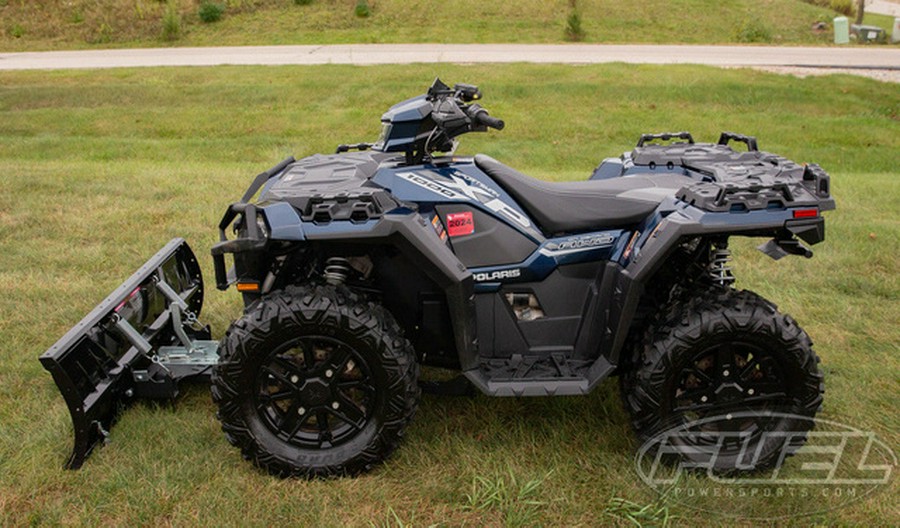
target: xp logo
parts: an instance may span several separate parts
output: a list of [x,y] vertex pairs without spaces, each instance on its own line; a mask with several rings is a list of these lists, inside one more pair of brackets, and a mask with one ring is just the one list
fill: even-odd
[[473,277],[476,282],[496,281],[507,279],[517,278],[521,276],[521,269],[510,269],[508,270],[500,270],[488,273],[487,272],[477,273],[473,274]]
[[412,172],[398,172],[395,176],[454,201],[465,201],[478,203],[488,209],[505,217],[523,228],[528,229],[532,227],[530,220],[525,216],[500,198],[497,192],[480,182],[457,171],[444,176],[425,171],[422,175]]

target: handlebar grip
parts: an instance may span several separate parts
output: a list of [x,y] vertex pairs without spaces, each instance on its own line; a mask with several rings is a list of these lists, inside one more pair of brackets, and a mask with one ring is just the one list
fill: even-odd
[[505,126],[504,120],[492,117],[488,113],[488,111],[477,105],[473,105],[473,107],[469,109],[469,114],[476,123],[499,130],[502,130]]
[[501,119],[495,118],[488,115],[484,112],[477,115],[480,122],[489,127],[493,128],[497,130],[502,130],[505,126],[505,122]]

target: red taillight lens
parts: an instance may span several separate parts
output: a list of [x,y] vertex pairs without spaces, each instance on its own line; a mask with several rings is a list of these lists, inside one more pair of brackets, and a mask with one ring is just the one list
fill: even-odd
[[793,211],[793,218],[814,218],[818,216],[818,209],[799,209]]

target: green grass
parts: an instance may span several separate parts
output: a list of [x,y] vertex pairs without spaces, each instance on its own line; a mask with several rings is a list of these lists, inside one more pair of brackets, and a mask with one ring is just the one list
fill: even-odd
[[894,17],[892,16],[866,12],[864,15],[863,24],[866,25],[871,25],[880,27],[885,30],[887,37],[887,41],[890,42],[893,28]]
[[[78,473],[61,470],[71,447],[69,417],[60,394],[36,358],[170,237],[185,236],[199,255],[207,281],[213,275],[208,255],[223,208],[240,196],[255,174],[291,153],[298,156],[331,151],[337,143],[371,140],[378,134],[380,113],[396,100],[422,92],[436,74],[448,81],[480,83],[488,109],[508,122],[505,131],[464,137],[461,152],[484,152],[544,179],[583,179],[602,158],[630,149],[641,132],[689,129],[701,140],[714,140],[723,128],[758,136],[762,147],[800,161],[817,161],[830,171],[839,210],[828,214],[828,238],[811,261],[792,257],[775,263],[752,249],[754,240],[735,244],[738,284],[769,297],[808,329],[823,360],[827,387],[823,417],[873,431],[891,447],[900,445],[898,398],[900,327],[900,180],[896,174],[900,139],[900,94],[894,85],[848,76],[800,79],[745,70],[618,65],[579,67],[523,65],[419,66],[393,67],[240,67],[0,73],[0,336],[0,524],[157,525],[426,526],[435,523],[473,526],[630,524],[629,517],[652,523],[750,525],[749,516],[788,515],[811,500],[793,497],[733,502],[737,521],[664,503],[637,478],[631,463],[636,446],[612,379],[586,398],[510,399],[425,397],[403,445],[386,465],[361,478],[311,482],[277,480],[260,473],[223,439],[206,387],[193,385],[173,407],[139,403],[122,416],[109,445],[97,451]],[[896,477],[889,488],[830,513],[785,520],[784,524],[898,525]],[[218,336],[241,309],[236,293],[210,291],[203,315]]]
[[[107,47],[251,45],[391,42],[426,42],[449,43],[490,42],[563,43],[570,0],[446,0],[440,3],[427,0],[380,0],[371,3],[370,17],[355,16],[356,2],[349,0],[316,0],[307,5],[297,5],[291,0],[228,0],[223,18],[215,24],[203,24],[199,15],[200,0],[173,0],[180,10],[183,30],[179,39],[172,43],[163,38],[163,22],[166,4],[155,0],[50,0],[46,1],[0,0],[0,49],[7,51]],[[577,5],[586,42],[619,43],[717,43],[752,42],[788,44],[824,44],[833,40],[829,31],[817,35],[810,27],[817,21],[829,22],[837,13],[796,0],[733,0],[725,3],[706,0],[581,0]]]

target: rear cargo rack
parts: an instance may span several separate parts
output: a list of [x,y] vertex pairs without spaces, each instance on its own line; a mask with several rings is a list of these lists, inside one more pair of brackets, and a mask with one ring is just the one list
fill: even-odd
[[[688,132],[642,135],[635,150],[627,155],[635,167],[645,167],[652,171],[660,167],[680,167],[700,177],[696,183],[686,185],[675,194],[678,199],[707,212],[739,212],[796,207],[816,207],[822,211],[834,209],[834,201],[830,195],[830,177],[822,168],[815,164],[801,165],[781,156],[759,150],[756,137],[730,132],[722,132],[717,143],[696,143]],[[689,141],[666,144],[646,143],[657,140],[667,141],[680,138]],[[733,142],[746,144],[747,150],[735,150],[729,145]]]

